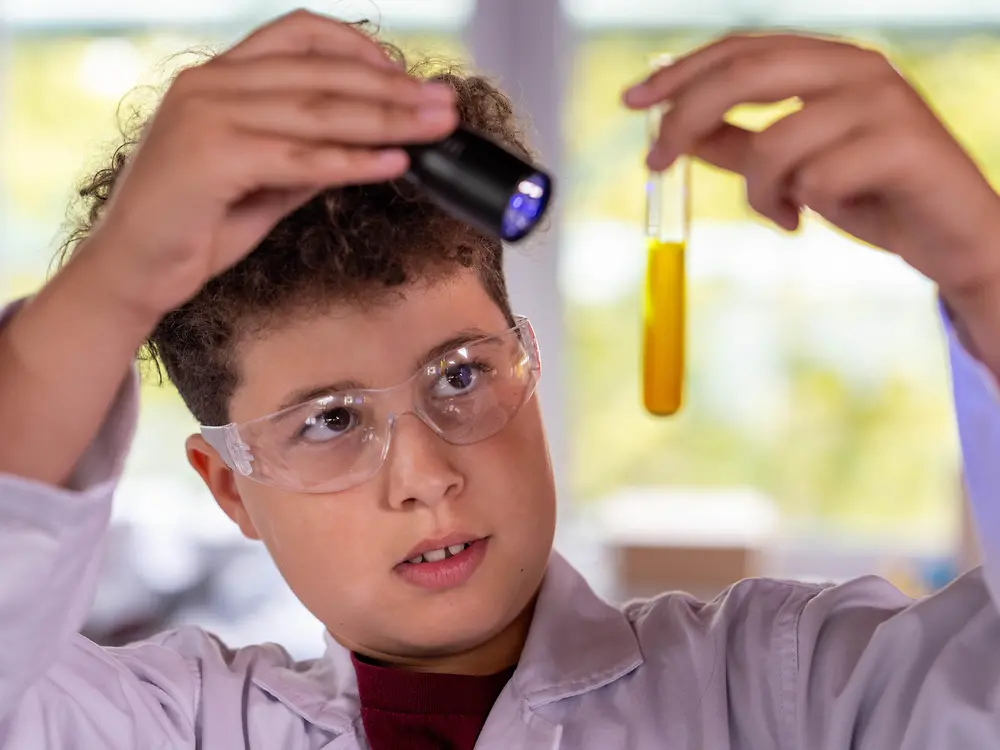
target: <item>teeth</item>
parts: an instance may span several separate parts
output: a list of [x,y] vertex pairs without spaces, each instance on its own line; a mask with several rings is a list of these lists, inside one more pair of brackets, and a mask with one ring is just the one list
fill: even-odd
[[423,557],[426,562],[436,562],[444,560],[447,556],[446,549],[437,549],[423,553]]
[[453,545],[445,548],[429,551],[408,560],[407,562],[413,564],[417,564],[425,562],[438,562],[458,554],[465,550],[470,545],[464,542],[463,544]]

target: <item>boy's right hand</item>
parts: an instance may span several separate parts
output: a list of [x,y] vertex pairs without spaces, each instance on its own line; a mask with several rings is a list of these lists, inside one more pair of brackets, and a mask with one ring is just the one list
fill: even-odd
[[248,255],[282,217],[328,186],[384,181],[402,176],[409,164],[404,150],[388,145],[431,141],[447,135],[459,124],[452,90],[446,84],[426,84],[408,75],[371,39],[352,26],[318,15],[298,10],[267,25],[212,61],[182,72],[169,89],[114,188],[101,219],[81,251],[99,257],[105,289],[149,325],[196,294],[208,280]]

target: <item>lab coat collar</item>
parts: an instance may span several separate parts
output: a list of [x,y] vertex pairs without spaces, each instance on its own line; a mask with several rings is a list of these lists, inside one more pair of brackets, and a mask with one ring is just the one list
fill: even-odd
[[512,680],[516,692],[524,696],[531,708],[589,692],[617,680],[637,668],[643,661],[637,637],[632,626],[622,611],[599,598],[579,573],[558,553],[553,552],[540,593],[521,659]]

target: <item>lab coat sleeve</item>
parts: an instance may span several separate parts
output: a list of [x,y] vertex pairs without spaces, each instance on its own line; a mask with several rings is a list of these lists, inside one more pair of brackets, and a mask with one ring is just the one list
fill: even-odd
[[785,747],[822,750],[851,747],[855,750],[897,748],[1000,748],[1000,478],[1000,400],[996,383],[989,371],[963,348],[946,314],[942,310],[948,346],[954,398],[968,492],[984,564],[933,595],[914,602],[881,579],[870,577],[822,589],[803,604],[796,625],[797,650],[779,667],[789,713]]
[[[65,490],[17,476],[0,474],[0,748],[99,747],[114,750],[138,747],[193,747],[197,669],[178,655],[153,644],[113,651],[101,648],[77,634],[84,622],[95,591],[101,548],[110,517],[112,497],[132,438],[138,407],[138,377],[134,371],[123,385],[101,431],[76,468]],[[15,309],[11,306],[0,312],[0,326]]]
[[952,377],[952,388],[963,460],[963,470],[970,511],[983,565],[985,579],[995,602],[1000,603],[1000,390],[992,373],[963,347],[950,322],[947,312],[941,309],[947,337]]

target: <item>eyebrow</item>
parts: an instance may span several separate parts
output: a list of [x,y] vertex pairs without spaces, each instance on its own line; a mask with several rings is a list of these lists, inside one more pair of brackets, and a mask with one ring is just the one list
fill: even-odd
[[[276,411],[280,411],[300,405],[324,396],[339,392],[355,390],[363,390],[369,387],[356,380],[342,380],[334,383],[320,386],[302,388],[292,392],[282,400]],[[492,335],[478,328],[469,328],[461,331],[435,345],[425,352],[414,365],[414,371],[452,351],[479,339]]]

